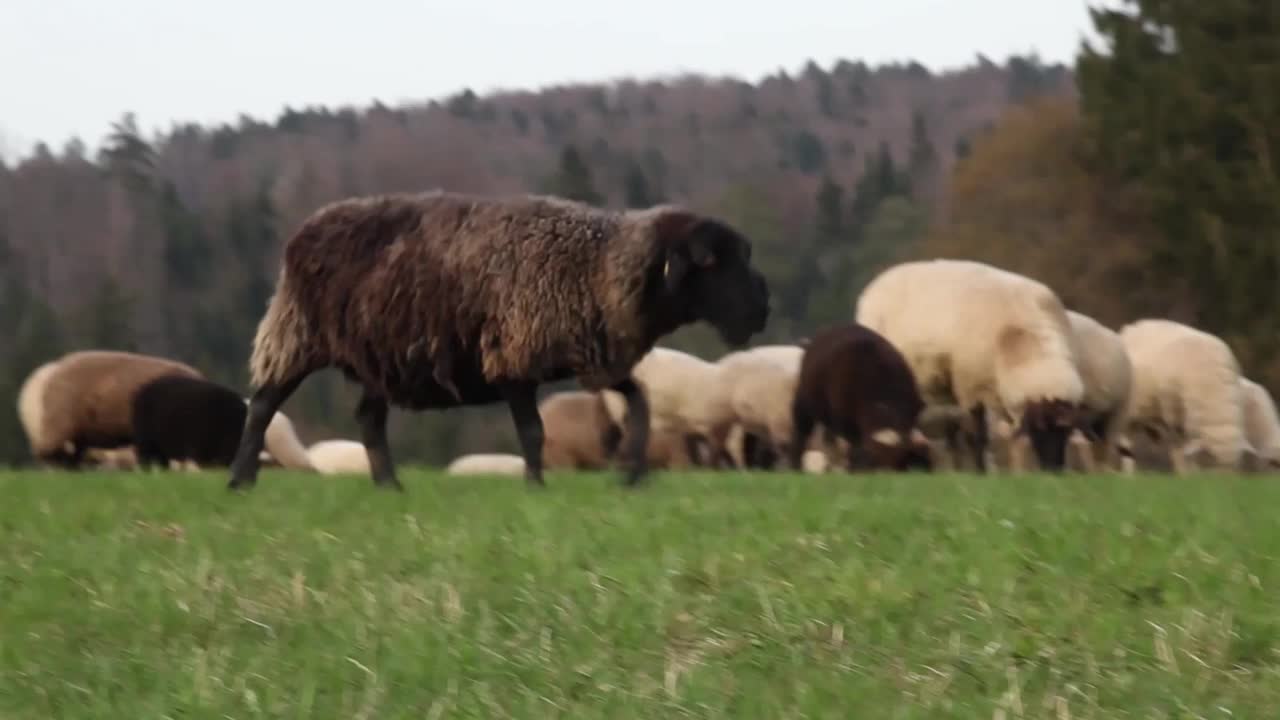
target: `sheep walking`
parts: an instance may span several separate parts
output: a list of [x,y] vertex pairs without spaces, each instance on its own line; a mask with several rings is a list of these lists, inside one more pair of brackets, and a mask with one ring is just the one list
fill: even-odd
[[1175,472],[1184,473],[1190,469],[1189,463],[1235,469],[1250,465],[1254,459],[1253,449],[1247,438],[1243,388],[1238,360],[1227,344],[1216,336],[1178,322],[1160,319],[1142,319],[1121,327],[1120,334],[1133,366],[1133,384],[1128,410],[1129,432],[1145,432],[1167,450]]
[[129,352],[102,350],[75,351],[39,367],[28,376],[18,395],[18,414],[29,441],[32,455],[39,463],[78,469],[90,449],[110,450],[134,444],[131,409],[134,396],[140,387],[157,378],[168,376],[202,377],[200,372],[186,364],[169,359]]
[[820,423],[847,441],[850,448],[849,469],[868,467],[899,470],[930,469],[932,464],[927,443],[917,427],[919,417],[925,406],[905,358],[884,338],[874,331],[855,323],[824,328],[813,335],[803,357],[792,409],[794,434],[789,450],[790,468],[800,471],[807,442],[816,425]]
[[1084,388],[1076,363],[1072,333],[1064,306],[1051,289],[1037,281],[981,263],[956,259],[901,263],[879,274],[864,290],[857,303],[856,321],[886,337],[907,359],[927,405],[954,405],[971,414],[973,430],[969,444],[979,470],[985,471],[988,436],[988,414],[1011,421],[1014,436],[1028,436],[1041,467],[1055,471],[1064,468],[1067,437],[1075,426]]
[[331,439],[314,443],[308,447],[306,451],[309,460],[319,473],[326,475],[348,473],[360,473],[367,474],[371,471],[366,449],[362,443],[345,439]]
[[705,320],[731,345],[740,346],[766,327],[770,294],[763,276],[750,265],[751,242],[725,223],[679,207],[663,206],[637,211],[610,211],[556,198],[535,196],[485,197],[438,191],[347,199],[325,206],[308,218],[286,244],[276,289],[254,338],[250,369],[255,390],[229,483],[233,490],[255,484],[264,430],[273,414],[311,372],[335,366],[364,389],[356,413],[375,485],[400,489],[385,436],[389,406],[420,410],[506,402],[518,433],[529,484],[542,485],[543,428],[535,400],[538,384],[576,377],[585,390],[616,389],[630,408],[629,484],[639,483],[644,473],[649,420],[644,394],[630,377],[632,367],[661,337],[685,325]]

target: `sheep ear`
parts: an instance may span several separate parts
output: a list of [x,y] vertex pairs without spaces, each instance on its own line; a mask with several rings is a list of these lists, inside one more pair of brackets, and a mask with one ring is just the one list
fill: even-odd
[[675,294],[679,291],[689,268],[689,263],[683,256],[676,251],[668,252],[663,269],[663,280],[668,293]]

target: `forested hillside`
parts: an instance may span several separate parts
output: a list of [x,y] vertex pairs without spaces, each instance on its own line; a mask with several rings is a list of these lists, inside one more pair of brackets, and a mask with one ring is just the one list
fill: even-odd
[[[955,160],[1012,105],[1037,96],[1074,93],[1068,69],[1017,56],[999,65],[981,58],[972,67],[936,76],[917,63],[877,67],[843,61],[825,69],[810,62],[797,73],[780,72],[756,84],[730,79],[691,76],[479,96],[469,91],[416,106],[296,109],[273,119],[243,118],[235,127],[178,126],[159,137],[145,137],[126,114],[94,158],[76,141],[56,150],[42,146],[15,167],[0,167],[0,330],[14,341],[0,346],[0,397],[11,398],[34,365],[68,348],[107,347],[158,353],[194,363],[215,379],[244,388],[249,343],[274,281],[280,245],[300,220],[323,203],[353,194],[440,187],[482,193],[546,191],[617,208],[678,200],[721,215],[750,234],[779,301],[769,337],[791,339],[826,321],[846,318],[858,284],[912,243],[945,206],[946,180]],[[441,461],[462,450],[514,448],[509,418],[500,410],[451,413],[451,419],[397,415],[392,425],[401,457]],[[286,407],[308,442],[335,434],[354,437],[351,395],[334,372],[314,379]],[[0,461],[25,460],[25,442],[11,412],[3,414]],[[670,343],[714,356],[724,349],[709,332],[687,331]]]

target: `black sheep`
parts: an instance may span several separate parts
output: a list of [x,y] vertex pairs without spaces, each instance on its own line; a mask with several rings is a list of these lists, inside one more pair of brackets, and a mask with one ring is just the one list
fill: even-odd
[[793,469],[800,469],[803,451],[815,426],[820,424],[849,442],[850,448],[849,466],[851,470],[866,467],[903,470],[932,468],[928,445],[916,428],[924,404],[913,374],[901,353],[883,336],[859,323],[824,328],[811,337],[803,357],[793,407],[794,434],[789,460]]
[[236,454],[247,411],[246,404],[240,394],[229,388],[207,380],[175,375],[153,380],[140,388],[133,399],[131,416],[138,461],[143,468],[155,462],[166,468],[170,460],[191,460],[201,466],[229,466]]

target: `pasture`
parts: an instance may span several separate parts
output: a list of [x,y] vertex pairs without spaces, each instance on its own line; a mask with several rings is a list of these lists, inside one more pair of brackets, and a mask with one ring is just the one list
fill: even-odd
[[617,488],[615,474],[548,473],[549,489],[530,493],[519,478],[460,478],[403,468],[407,495],[373,491],[366,478],[304,475],[266,469],[256,490],[242,497],[224,491],[225,473],[0,473],[0,718],[675,718],[1273,718],[1280,705],[1280,485],[1265,477],[1137,477],[809,476],[757,473],[659,473],[639,492]]

